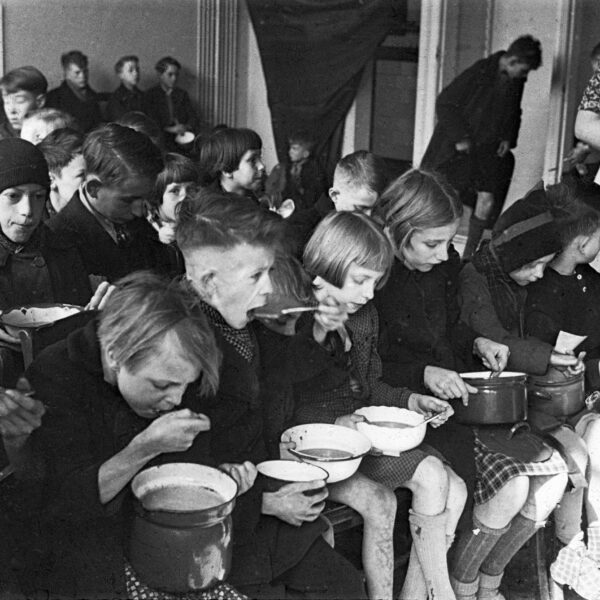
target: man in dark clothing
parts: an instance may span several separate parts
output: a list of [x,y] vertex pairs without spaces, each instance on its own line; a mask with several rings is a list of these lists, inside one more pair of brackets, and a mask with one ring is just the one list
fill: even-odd
[[88,57],[79,51],[74,50],[61,55],[61,62],[64,74],[64,79],[60,86],[48,92],[46,100],[46,107],[59,109],[71,115],[75,118],[81,129],[85,133],[99,125],[103,120],[99,105],[100,95],[88,85]]
[[438,122],[422,162],[422,168],[440,171],[458,191],[463,202],[474,207],[469,229],[469,236],[463,258],[468,258],[476,250],[485,227],[491,227],[500,213],[510,184],[514,167],[514,157],[510,149],[516,147],[521,118],[520,104],[528,72],[541,66],[541,47],[539,41],[528,35],[515,40],[506,51],[497,52],[475,63],[444,88],[437,99],[436,108]]

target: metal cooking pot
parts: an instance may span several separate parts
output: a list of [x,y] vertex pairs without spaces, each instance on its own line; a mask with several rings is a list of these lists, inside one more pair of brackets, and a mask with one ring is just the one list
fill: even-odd
[[513,424],[527,419],[527,402],[526,373],[504,372],[497,376],[490,379],[491,371],[479,372],[462,373],[461,376],[465,382],[477,389],[477,393],[469,395],[468,407],[463,405],[461,400],[457,400],[452,403],[455,413],[454,418],[460,423],[474,425],[484,425]]
[[576,414],[585,407],[585,385],[583,373],[572,376],[554,369],[544,376],[529,376],[527,381],[529,406],[531,410],[535,410],[558,417],[566,417]]
[[[135,513],[130,540],[128,557],[135,571],[143,583],[153,588],[170,592],[186,592],[206,589],[225,579],[231,567],[232,537],[232,524],[231,515],[237,493],[237,484],[229,475],[217,469],[190,463],[174,463],[149,468],[139,473],[132,481],[132,491],[136,498]],[[193,507],[197,497],[198,509]],[[167,509],[159,507],[162,501]],[[185,504],[181,504],[181,498],[185,498]],[[169,489],[173,491],[169,498]]]

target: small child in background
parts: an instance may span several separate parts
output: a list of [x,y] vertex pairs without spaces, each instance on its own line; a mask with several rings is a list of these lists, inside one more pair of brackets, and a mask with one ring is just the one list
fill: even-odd
[[58,129],[69,128],[76,129],[74,118],[69,114],[57,109],[49,108],[42,108],[29,114],[23,121],[20,137],[36,145],[38,144],[51,132]]
[[109,121],[117,121],[125,114],[132,111],[143,111],[143,92],[137,87],[140,77],[140,70],[138,57],[134,55],[128,55],[120,58],[115,65],[115,72],[120,80],[120,85],[109,97],[106,109],[106,113]]
[[167,56],[162,58],[156,63],[155,68],[159,80],[159,84],[144,92],[144,112],[158,124],[165,136],[167,149],[177,151],[178,147],[176,136],[189,132],[195,132],[197,128],[197,114],[186,91],[176,85],[182,68],[180,63],[173,57]]
[[257,194],[262,187],[264,179],[265,167],[262,161],[262,141],[259,135],[253,130],[244,128],[227,128],[215,132],[201,143],[199,150],[200,186],[216,191],[229,192],[242,197],[246,197],[258,203]]
[[49,197],[46,203],[46,212],[48,217],[61,211],[74,195],[85,177],[85,165],[82,150],[84,138],[83,134],[71,128],[63,128],[52,131],[40,142],[39,147],[47,161],[50,178],[50,188]]
[[89,86],[88,79],[88,57],[79,50],[73,50],[63,54],[61,57],[64,79],[60,86],[48,92],[46,106],[62,110],[73,116],[84,133],[98,126],[103,120],[99,105],[100,95]]
[[312,154],[314,147],[314,141],[306,132],[297,132],[289,137],[288,160],[276,165],[267,179],[265,187],[267,194],[274,197],[278,195],[284,200],[289,198],[293,200],[298,210],[304,210],[312,207],[327,189],[327,182],[325,173],[318,161]]
[[377,201],[389,182],[388,168],[382,158],[363,149],[344,156],[337,164],[334,173],[333,185],[329,190],[329,196],[334,206],[336,211],[362,212],[370,216]]
[[157,232],[160,240],[164,244],[172,244],[175,239],[175,224],[179,205],[187,197],[197,192],[199,174],[195,163],[187,157],[174,153],[167,153],[164,158],[164,169],[157,175],[154,191],[149,200],[147,218],[150,223]]
[[6,120],[0,127],[0,139],[15,137],[19,137],[23,122],[28,114],[44,106],[46,99],[47,81],[44,75],[37,69],[31,66],[25,66],[11,70],[0,79],[0,86]]

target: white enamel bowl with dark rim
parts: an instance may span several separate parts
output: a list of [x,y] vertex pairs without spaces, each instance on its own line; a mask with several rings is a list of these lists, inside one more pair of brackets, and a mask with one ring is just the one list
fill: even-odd
[[458,422],[471,425],[512,424],[525,420],[527,416],[527,403],[526,374],[518,372],[502,372],[499,376],[491,377],[491,371],[471,372],[461,374],[462,379],[470,385],[476,388],[478,392],[469,395],[468,404],[465,408],[460,398],[452,402],[455,413],[453,418]]
[[419,445],[425,437],[427,425],[423,422],[424,418],[422,414],[404,408],[385,406],[370,406],[357,409],[354,414],[362,415],[372,422],[380,421],[401,423],[415,426],[400,429],[378,426],[363,422],[357,424],[358,430],[370,439],[374,448],[385,453],[393,454],[412,449]]
[[18,337],[20,330],[32,330],[51,325],[56,322],[84,310],[84,307],[67,304],[61,304],[57,303],[55,304],[24,306],[3,311],[0,315],[0,323],[10,335]]
[[281,437],[281,441],[291,441],[295,443],[295,449],[300,452],[305,452],[311,456],[295,457],[296,459],[322,468],[328,473],[327,483],[334,483],[348,478],[354,474],[358,468],[362,459],[371,450],[371,442],[365,435],[353,429],[337,425],[320,423],[313,423],[293,427],[284,431]]

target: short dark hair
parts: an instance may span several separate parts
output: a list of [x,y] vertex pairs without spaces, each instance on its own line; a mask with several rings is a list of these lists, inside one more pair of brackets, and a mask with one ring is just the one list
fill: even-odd
[[565,247],[577,237],[591,235],[600,228],[600,212],[583,201],[579,197],[576,184],[564,181],[546,187],[545,193],[556,222],[563,247]]
[[226,128],[212,134],[201,143],[199,150],[199,165],[201,176],[201,184],[207,185],[218,179],[223,172],[230,173],[237,169],[244,154],[249,150],[262,150],[262,141],[260,137],[255,131],[245,128]]
[[72,50],[61,55],[61,62],[62,68],[66,70],[69,65],[73,64],[82,69],[88,69],[88,60],[87,56],[78,50]]
[[199,174],[197,166],[190,158],[176,153],[167,153],[164,157],[164,166],[160,173],[157,175],[153,193],[149,200],[152,205],[157,207],[161,205],[163,195],[168,185],[172,183],[193,182],[198,184]]
[[89,133],[84,142],[83,151],[86,173],[96,175],[106,185],[119,184],[133,174],[154,180],[163,167],[163,163],[160,151],[147,136],[132,129],[115,123],[108,123]]
[[189,362],[198,365],[201,369],[200,392],[213,394],[218,389],[219,369],[221,358],[212,330],[200,305],[198,297],[180,280],[171,281],[151,272],[142,271],[133,273],[117,281],[115,287],[99,317],[98,337],[102,346],[112,354],[117,363],[135,373],[149,357],[155,354],[165,336],[171,333],[176,335]]
[[130,111],[121,116],[116,122],[117,124],[130,128],[147,136],[159,149],[163,150],[164,146],[164,141],[161,129],[154,120],[149,117],[144,113],[140,111]]
[[311,153],[315,145],[315,140],[313,136],[308,132],[304,130],[294,131],[288,138],[289,145],[296,144],[301,146]]
[[120,73],[125,63],[130,62],[134,62],[139,63],[139,59],[137,56],[133,55],[127,55],[122,57],[116,62],[114,67],[116,75]]
[[165,56],[158,61],[155,66],[155,70],[160,74],[164,73],[168,66],[173,66],[180,70],[182,68],[180,63],[174,58],[170,56]]
[[14,69],[5,74],[0,81],[0,86],[5,93],[10,94],[20,91],[26,91],[38,96],[47,92],[48,84],[46,77],[36,68],[32,66],[22,66]]
[[231,194],[200,190],[194,197],[184,199],[180,206],[176,231],[177,244],[183,253],[200,248],[211,247],[230,249],[240,244],[270,248],[275,251],[282,246],[285,226],[283,220],[276,213],[262,209],[246,200]]
[[390,181],[389,170],[383,158],[365,150],[359,150],[343,157],[336,165],[336,170],[341,174],[354,186],[367,188],[379,196],[383,193]]
[[531,69],[535,70],[541,66],[542,62],[542,53],[540,41],[534,38],[530,35],[526,35],[520,37],[512,42],[506,51],[506,55],[515,57],[520,62],[528,64]]
[[38,146],[44,155],[47,163],[49,172],[54,173],[58,173],[73,160],[76,155],[82,154],[82,150],[84,138],[83,134],[71,128],[61,128],[51,132],[42,140]]

